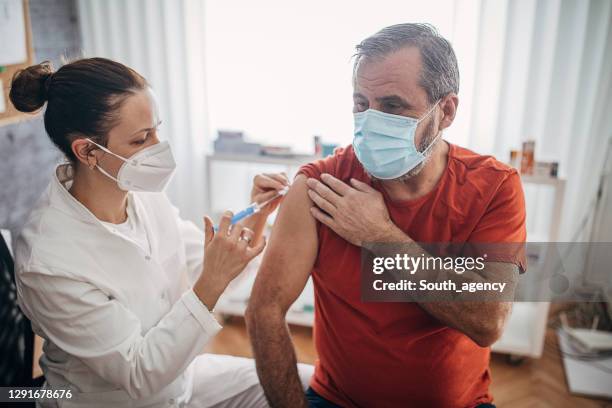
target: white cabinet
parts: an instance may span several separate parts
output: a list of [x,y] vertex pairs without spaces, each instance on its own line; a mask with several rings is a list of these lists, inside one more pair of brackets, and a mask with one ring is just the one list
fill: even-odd
[[[559,226],[561,218],[565,181],[561,179],[543,178],[523,176],[522,180],[526,195],[528,242],[556,242],[558,238]],[[514,302],[513,310],[501,339],[492,346],[492,351],[525,357],[537,358],[542,355],[550,302]],[[527,274],[537,274],[546,261],[545,254],[528,254],[528,269]]]

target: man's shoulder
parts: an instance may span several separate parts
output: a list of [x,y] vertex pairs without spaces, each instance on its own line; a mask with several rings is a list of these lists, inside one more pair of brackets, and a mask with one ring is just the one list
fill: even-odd
[[343,147],[339,147],[335,149],[333,154],[302,166],[297,173],[304,174],[308,177],[319,178],[321,174],[328,173],[341,180],[347,182],[351,177],[361,179],[365,173],[361,165],[356,158],[352,145]]
[[485,184],[498,185],[507,180],[521,180],[516,169],[498,160],[494,157],[490,155],[483,155],[466,148],[456,145],[450,144],[449,161],[449,168],[455,175],[459,181],[474,181]]

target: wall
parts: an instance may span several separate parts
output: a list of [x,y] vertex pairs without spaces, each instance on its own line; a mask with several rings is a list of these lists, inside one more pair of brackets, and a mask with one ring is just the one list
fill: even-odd
[[[14,234],[18,231],[25,221],[30,210],[49,182],[55,164],[62,159],[61,155],[51,142],[46,134],[42,120],[42,115],[20,123],[0,127],[0,228],[9,229]],[[77,12],[74,0],[30,0],[29,3],[35,55],[35,62],[50,60],[56,69],[60,66],[63,55],[69,58],[79,55],[81,44],[77,21]]]

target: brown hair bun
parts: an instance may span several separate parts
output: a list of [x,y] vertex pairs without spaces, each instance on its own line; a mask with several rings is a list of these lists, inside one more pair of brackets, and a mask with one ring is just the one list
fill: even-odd
[[22,112],[32,112],[41,108],[47,100],[48,86],[48,80],[54,74],[50,62],[46,61],[40,64],[31,66],[16,72],[12,79],[9,97],[16,109]]

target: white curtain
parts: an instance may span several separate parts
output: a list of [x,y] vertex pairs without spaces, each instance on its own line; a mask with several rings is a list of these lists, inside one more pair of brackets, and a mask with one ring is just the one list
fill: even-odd
[[[451,141],[506,161],[511,149],[520,148],[522,141],[529,139],[536,140],[536,159],[560,161],[560,175],[567,179],[563,218],[560,222],[560,241],[588,237],[588,230],[577,236],[586,217],[591,213],[608,138],[612,137],[612,115],[609,106],[612,94],[612,1],[601,0],[449,0],[448,5],[452,11],[453,30],[450,36],[457,54],[461,72],[460,111],[456,121],[445,136]],[[106,56],[126,63],[145,75],[153,85],[159,97],[166,133],[177,155],[179,171],[169,191],[171,197],[191,219],[199,219],[203,209],[203,184],[202,153],[207,144],[208,127],[204,56],[204,0],[165,1],[161,0],[78,0],[85,55]],[[551,196],[528,190],[528,227],[537,230],[547,230],[540,222],[551,207]],[[333,18],[352,21],[367,8],[349,7],[352,2],[347,2],[346,7],[322,8],[321,12],[339,14]],[[398,2],[394,20],[411,21],[409,11],[419,7],[420,2]],[[250,18],[257,19],[257,6],[249,9]],[[272,53],[282,62],[283,52]],[[256,62],[247,58],[244,63],[256,66]],[[336,111],[344,112],[348,109],[343,104]],[[279,12],[279,19],[290,18]],[[252,106],[255,111],[266,107]],[[247,77],[251,69],[243,72]]]
[[177,173],[168,189],[170,198],[180,209],[183,216],[200,223],[204,208],[204,167],[202,162],[207,139],[207,114],[204,49],[204,0],[183,0],[179,1],[161,0],[77,0],[80,27],[83,43],[83,56],[88,57],[104,57],[119,61],[137,70],[151,83],[158,100],[162,124],[161,131],[172,147],[177,161]]
[[[588,239],[588,231],[579,234],[584,219],[591,214],[608,141],[612,134],[612,111],[608,102],[612,99],[612,2],[607,0],[457,0],[454,42],[460,64],[474,69],[463,69],[459,106],[471,106],[471,116],[454,124],[448,133],[451,139],[455,136],[469,147],[479,152],[493,154],[502,160],[508,160],[509,150],[519,148],[524,139],[536,140],[536,160],[559,160],[561,174],[567,181],[562,220],[552,220],[561,223],[559,240]],[[537,202],[544,197],[528,194],[528,212],[535,226],[539,216],[545,217],[551,207]]]

